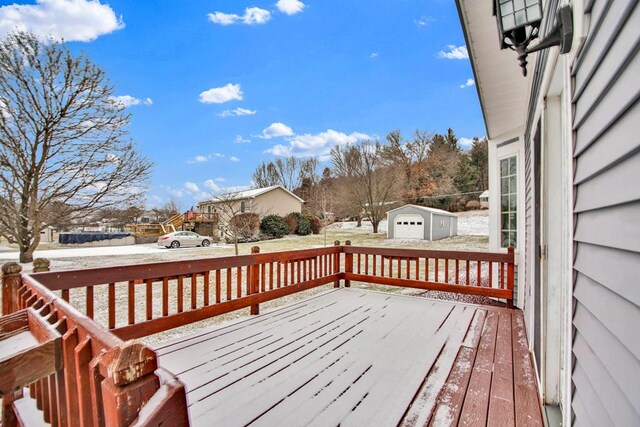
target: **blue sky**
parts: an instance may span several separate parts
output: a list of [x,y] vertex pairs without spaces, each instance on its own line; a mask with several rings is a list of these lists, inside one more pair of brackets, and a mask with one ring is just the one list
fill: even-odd
[[148,205],[159,205],[172,196],[186,208],[221,188],[251,185],[251,173],[259,163],[279,155],[317,155],[325,158],[331,146],[369,137],[383,137],[391,130],[400,129],[407,138],[416,129],[442,133],[451,126],[461,139],[484,135],[484,126],[454,1],[445,0],[344,0],[166,1],[112,0],[107,3],[85,0],[0,1],[0,34],[18,26],[38,33],[64,37],[73,52],[83,51],[106,71],[132,118],[130,133],[140,150],[156,163],[147,198]]

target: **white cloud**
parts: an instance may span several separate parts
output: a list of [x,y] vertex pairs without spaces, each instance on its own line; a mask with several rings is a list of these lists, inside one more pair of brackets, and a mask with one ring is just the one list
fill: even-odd
[[468,138],[460,137],[462,138],[458,138],[458,142],[462,149],[466,150],[470,148],[471,147],[473,143],[473,139],[472,138]]
[[274,122],[266,128],[263,131],[262,135],[257,136],[266,139],[270,139],[276,137],[289,136],[293,135],[292,129],[288,126],[282,123],[278,122]]
[[379,53],[377,52],[373,52],[370,54],[370,58],[377,58],[379,55]]
[[142,100],[129,95],[124,95],[120,96],[116,96],[112,98],[113,100],[123,108],[127,108],[134,105],[140,105],[140,104],[149,106],[153,104],[153,101],[148,96],[146,99]]
[[425,27],[426,26],[430,23],[435,21],[435,19],[433,17],[429,16],[423,16],[418,19],[414,20],[414,22],[417,26],[421,27]]
[[180,189],[174,189],[168,188],[169,193],[173,196],[179,198],[180,198],[184,196],[184,192]]
[[235,141],[233,141],[237,144],[241,144],[250,143],[251,141],[251,140],[243,138],[241,135],[236,135]]
[[288,15],[293,15],[297,13],[302,12],[306,5],[298,0],[279,0],[276,4],[276,6],[280,12],[284,13]]
[[223,158],[225,157],[224,154],[216,152],[216,153],[213,154],[214,156],[219,158]]
[[254,7],[245,9],[245,13],[242,19],[244,23],[248,25],[259,24],[263,24],[269,21],[271,17],[271,13],[269,11],[256,7]]
[[469,78],[465,83],[460,85],[459,87],[462,89],[476,85],[475,84],[475,82],[473,78]]
[[469,59],[468,52],[466,46],[447,45],[448,51],[441,51],[437,54],[440,58],[451,59]]
[[210,156],[198,155],[192,159],[186,162],[191,164],[195,163],[201,163],[206,162],[210,160]]
[[200,94],[199,101],[202,103],[213,103],[217,104],[227,102],[233,100],[243,100],[243,93],[241,89],[240,84],[236,84],[228,83],[227,85],[220,87],[210,89],[201,93]]
[[229,160],[233,162],[239,162],[240,160],[239,158],[235,156],[231,156],[230,158],[229,156]]
[[208,17],[211,22],[222,25],[229,25],[235,23],[242,18],[238,14],[228,14],[220,12],[215,12],[210,14],[209,12]]
[[122,17],[118,17],[109,5],[103,4],[96,0],[36,0],[36,4],[23,5],[15,4],[0,7],[0,36],[17,29],[31,32],[43,39],[50,37],[67,41],[81,41],[86,42],[94,40],[99,36],[107,34],[125,27]]
[[231,110],[224,110],[223,112],[219,113],[218,112],[218,116],[222,117],[241,116],[252,115],[256,114],[257,111],[238,107],[238,108]]
[[195,193],[200,191],[198,185],[192,182],[185,182],[184,184],[184,188],[190,193]]
[[289,139],[288,145],[279,144],[265,151],[278,156],[291,156],[302,157],[317,156],[323,159],[327,158],[332,147],[339,145],[352,144],[361,140],[372,139],[369,135],[358,132],[347,134],[330,129],[317,134],[305,134],[295,136]]
[[209,179],[204,182],[204,186],[209,190],[213,192],[219,192],[221,191],[221,187],[216,184],[214,180],[210,179]]
[[216,12],[208,14],[208,17],[211,22],[222,25],[229,25],[241,22],[248,25],[259,24],[264,24],[269,21],[271,17],[271,13],[267,10],[256,7],[245,8],[244,15],[241,16],[236,14],[229,14],[221,12]]
[[214,179],[214,181],[219,182],[226,182],[226,179],[221,177],[218,177]]

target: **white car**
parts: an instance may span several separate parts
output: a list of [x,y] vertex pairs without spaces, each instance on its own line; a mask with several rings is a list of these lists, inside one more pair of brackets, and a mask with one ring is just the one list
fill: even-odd
[[194,246],[198,246],[209,247],[213,239],[208,236],[202,236],[194,232],[186,231],[177,231],[158,237],[158,246],[163,246],[167,248],[174,248]]

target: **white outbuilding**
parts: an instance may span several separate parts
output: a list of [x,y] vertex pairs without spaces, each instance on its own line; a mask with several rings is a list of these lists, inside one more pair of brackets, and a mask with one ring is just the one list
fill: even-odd
[[437,240],[451,237],[457,235],[457,216],[449,212],[443,210],[421,206],[408,204],[387,212],[387,238],[392,239],[404,239]]

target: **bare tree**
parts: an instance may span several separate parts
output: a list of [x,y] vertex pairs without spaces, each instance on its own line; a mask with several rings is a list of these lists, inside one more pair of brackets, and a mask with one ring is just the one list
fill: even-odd
[[404,174],[404,181],[403,198],[417,200],[416,196],[425,192],[424,183],[428,181],[428,172],[425,163],[431,142],[432,137],[429,133],[416,130],[413,140],[409,141],[403,142],[400,132],[396,130],[389,133],[386,138],[389,143],[383,147],[382,154],[382,158],[386,165],[390,167],[400,167]]
[[274,161],[264,162],[253,171],[252,178],[255,186],[259,188],[277,185],[280,185],[292,192],[300,187],[304,178],[317,177],[317,172],[318,162],[316,158],[299,159],[295,157],[288,157],[284,158],[280,157]]
[[398,173],[394,167],[385,167],[381,157],[383,146],[377,141],[362,141],[356,144],[334,147],[331,151],[331,158],[336,174],[347,178],[349,182],[348,187],[351,198],[359,204],[361,209],[372,222],[374,234],[378,232],[378,226],[393,199],[396,194],[399,182]]
[[[259,227],[259,218],[262,214],[255,211],[250,199],[245,199],[239,198],[237,192],[221,193],[212,198],[216,212],[218,213],[219,220],[225,235],[225,239],[228,237],[234,243],[235,255],[239,255],[239,249],[238,244],[240,239],[253,236]],[[244,214],[253,214],[258,219],[257,222],[252,218]]]
[[126,127],[131,117],[123,112],[124,107],[113,99],[114,90],[102,70],[83,55],[73,56],[63,43],[52,40],[41,44],[34,35],[22,32],[16,32],[5,37],[0,44],[0,235],[14,238],[19,245],[21,262],[31,262],[40,238],[40,230],[45,226],[71,218],[85,217],[105,207],[130,205],[140,201],[143,186],[153,164],[138,153],[127,136]]

